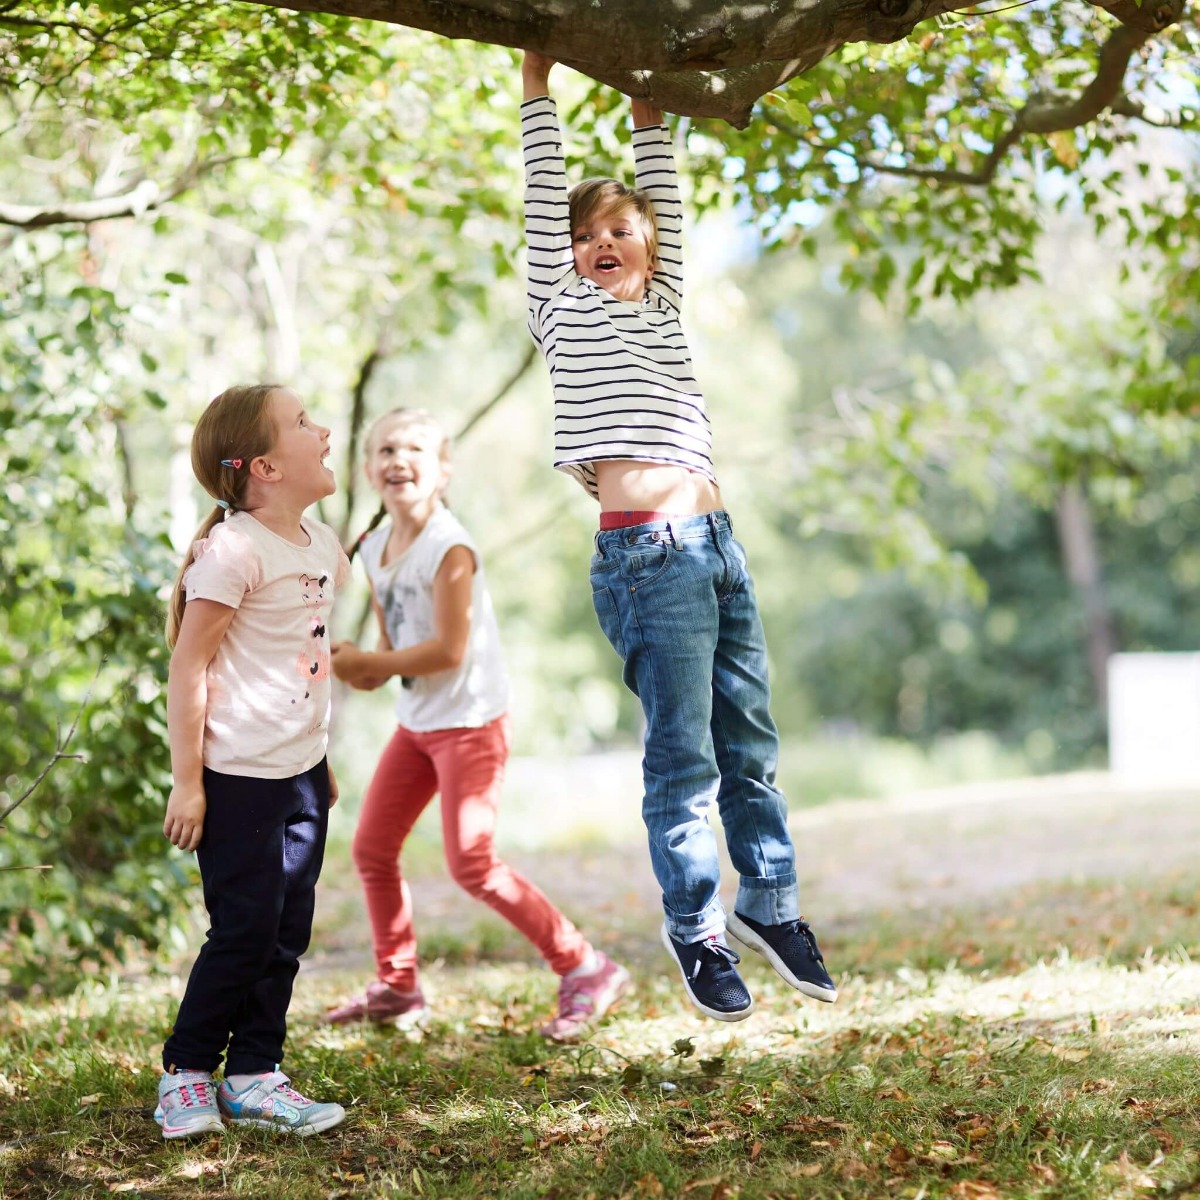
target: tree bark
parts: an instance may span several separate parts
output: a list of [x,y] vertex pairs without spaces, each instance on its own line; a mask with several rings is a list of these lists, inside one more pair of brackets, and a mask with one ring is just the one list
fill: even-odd
[[[682,115],[720,117],[741,128],[748,123],[753,104],[762,95],[813,66],[848,42],[892,43],[908,36],[918,24],[960,7],[959,0],[815,0],[729,3],[724,0],[349,0],[251,0],[268,6],[373,19],[427,30],[451,37],[537,50],[627,94],[647,98],[661,108]],[[1078,0],[1088,2],[1148,36],[1179,20],[1188,0]]]
[[1062,489],[1056,505],[1055,514],[1063,566],[1069,581],[1081,599],[1085,610],[1087,660],[1095,697],[1102,716],[1107,713],[1107,662],[1117,649],[1116,635],[1106,591],[1094,523],[1084,490],[1080,482],[1072,482]]

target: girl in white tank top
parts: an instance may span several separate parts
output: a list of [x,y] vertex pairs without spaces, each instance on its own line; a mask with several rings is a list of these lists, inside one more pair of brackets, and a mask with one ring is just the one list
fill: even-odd
[[572,1041],[606,1012],[629,987],[629,972],[596,950],[536,887],[498,858],[493,845],[497,810],[509,747],[508,686],[495,619],[473,539],[441,501],[450,476],[449,440],[434,418],[424,411],[400,409],[378,420],[367,437],[366,474],[389,520],[360,539],[381,636],[378,650],[364,651],[348,641],[333,646],[333,673],[355,688],[372,690],[397,675],[397,730],[384,750],[362,805],[351,853],[365,890],[378,976],[363,992],[325,1015],[335,1025],[363,1019],[411,1024],[425,1016],[428,1007],[419,982],[410,890],[401,877],[399,858],[406,836],[435,794],[440,794],[445,855],[454,880],[525,934],[560,978],[558,1014],[540,1028],[543,1035],[558,1041]]

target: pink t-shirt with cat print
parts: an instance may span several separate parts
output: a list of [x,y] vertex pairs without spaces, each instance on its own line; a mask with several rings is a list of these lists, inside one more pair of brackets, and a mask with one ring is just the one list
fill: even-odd
[[350,564],[332,529],[317,521],[301,518],[308,546],[296,545],[271,531],[246,512],[232,512],[194,547],[194,560],[183,576],[185,598],[216,601],[237,610],[206,673],[208,693],[203,748],[204,766],[221,773],[258,778],[282,779],[301,774],[319,763],[326,752],[331,699],[329,622],[336,590],[349,578]]

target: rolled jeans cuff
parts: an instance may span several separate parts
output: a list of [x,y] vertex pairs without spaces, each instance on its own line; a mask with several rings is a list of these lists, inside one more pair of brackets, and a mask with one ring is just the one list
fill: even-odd
[[756,878],[739,877],[739,887],[735,908],[738,913],[761,924],[774,925],[790,922],[799,919],[798,888],[798,877],[794,871],[786,874],[770,878]]
[[725,909],[718,898],[699,913],[683,915],[675,914],[664,908],[666,928],[670,936],[675,940],[684,944],[692,944],[712,935],[723,933],[726,922]]

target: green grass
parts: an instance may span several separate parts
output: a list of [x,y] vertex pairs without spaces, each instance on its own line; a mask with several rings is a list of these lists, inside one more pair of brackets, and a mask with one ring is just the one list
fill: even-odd
[[307,972],[298,981],[286,1067],[303,1090],[348,1106],[344,1127],[304,1141],[239,1131],[191,1145],[164,1145],[152,1119],[157,1055],[180,983],[168,978],[88,988],[65,1000],[0,1010],[0,1194],[9,1200],[50,1197],[268,1197],[279,1200],[355,1197],[627,1198],[903,1197],[907,1200],[1200,1195],[1200,970],[1188,953],[1195,948],[1199,875],[1137,888],[1087,883],[1030,889],[960,913],[912,912],[829,930],[822,939],[844,994],[835,1007],[800,1001],[757,964],[746,971],[760,1010],[745,1023],[725,1027],[693,1017],[652,941],[653,915],[620,948],[636,969],[638,993],[583,1046],[551,1048],[531,1032],[553,1003],[554,979],[536,965],[484,942],[458,951],[448,935],[426,977],[438,1018],[421,1034],[382,1028],[327,1029],[315,1023],[321,1009],[361,979]]

